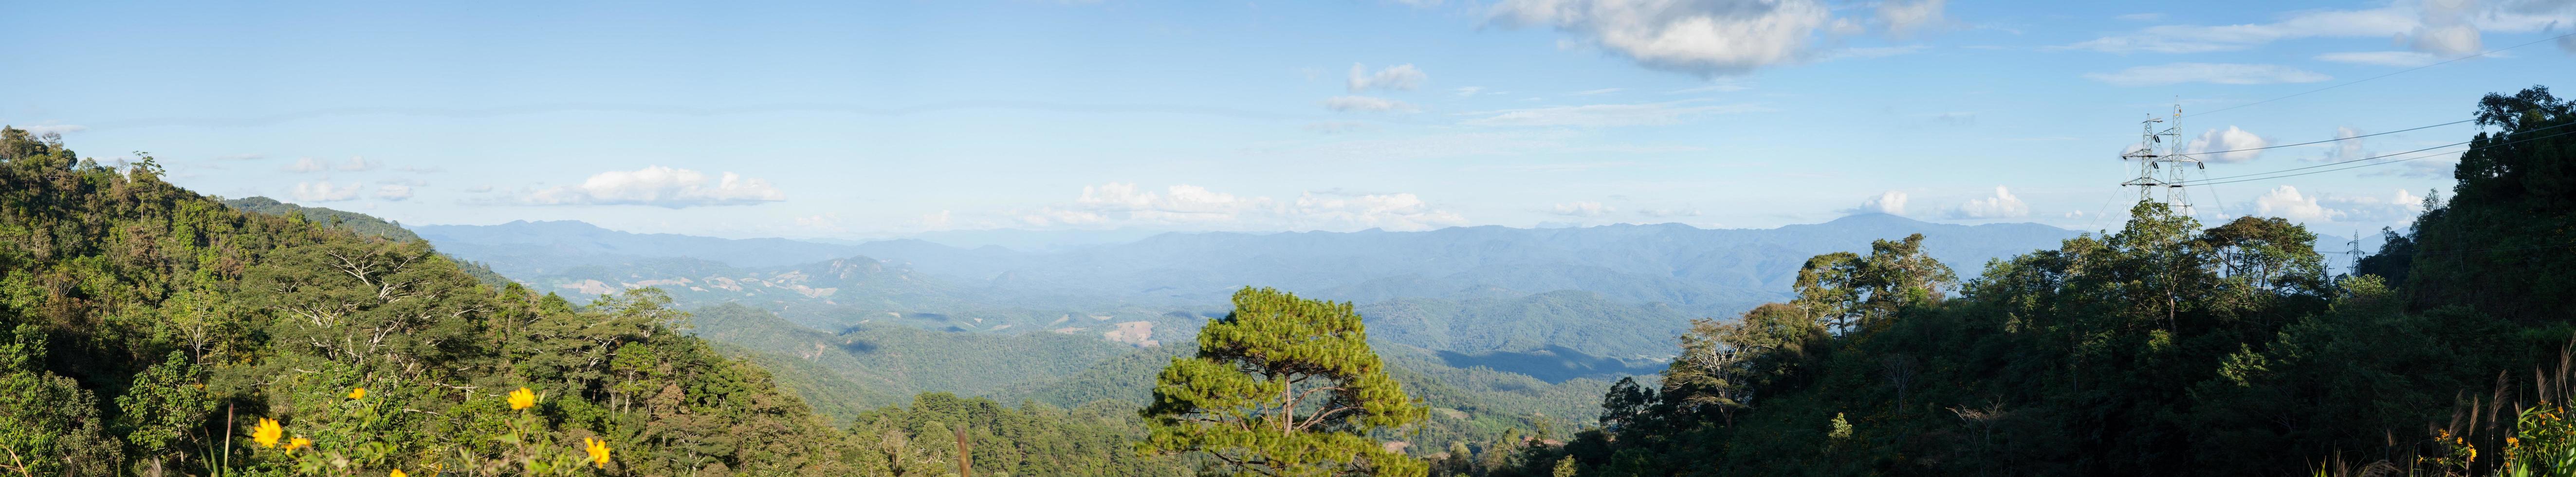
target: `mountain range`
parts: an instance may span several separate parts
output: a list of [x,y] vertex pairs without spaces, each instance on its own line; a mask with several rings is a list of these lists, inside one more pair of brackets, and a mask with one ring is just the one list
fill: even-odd
[[[619,232],[577,222],[513,222],[496,225],[432,225],[412,229],[448,253],[478,262],[544,290],[587,296],[646,286],[661,286],[686,306],[738,303],[769,310],[804,327],[833,332],[864,325],[898,324],[950,332],[1052,332],[1140,346],[1188,339],[1206,319],[1223,314],[1226,297],[1242,286],[1266,286],[1360,305],[1379,341],[1409,345],[1453,358],[1455,363],[1526,363],[1530,353],[1569,364],[1659,359],[1676,349],[1670,339],[1694,317],[1725,317],[1786,296],[1796,271],[1808,256],[1837,251],[1866,252],[1871,241],[1925,233],[1930,254],[1971,277],[1987,260],[2054,246],[2078,232],[2030,223],[1970,225],[1928,223],[1891,215],[1859,214],[1824,223],[1764,229],[1705,229],[1676,224],[1533,229],[1487,226],[1413,232],[1162,233],[1131,241],[1028,252],[994,245],[966,248],[919,239],[827,244],[784,239],[739,239]],[[1561,369],[1526,369],[1537,374],[1560,375]]]

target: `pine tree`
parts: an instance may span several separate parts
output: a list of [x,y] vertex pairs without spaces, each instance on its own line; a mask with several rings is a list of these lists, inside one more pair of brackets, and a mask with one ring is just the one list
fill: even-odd
[[1158,375],[1151,405],[1140,412],[1148,420],[1149,436],[1139,449],[1153,453],[1203,452],[1239,473],[1290,476],[1348,475],[1423,476],[1429,471],[1425,462],[1387,450],[1367,433],[1372,430],[1398,427],[1423,419],[1428,410],[1404,393],[1367,343],[1361,319],[1350,304],[1304,299],[1272,289],[1247,287],[1234,295],[1235,311],[1203,327],[1196,356],[1176,358]]

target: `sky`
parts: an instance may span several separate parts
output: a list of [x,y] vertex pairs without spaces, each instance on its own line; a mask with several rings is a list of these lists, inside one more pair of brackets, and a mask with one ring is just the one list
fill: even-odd
[[[864,239],[971,230],[1400,231],[1471,225],[1550,226],[1677,222],[1709,228],[1773,227],[1875,211],[1951,223],[2035,222],[2088,231],[2117,227],[2139,166],[2119,157],[2140,143],[2141,121],[2182,111],[2176,138],[2181,152],[2213,152],[2369,135],[2468,119],[2479,97],[2576,76],[2576,0],[2400,0],[2393,2],[2012,2],[1756,0],[1598,0],[1201,2],[960,0],[749,5],[627,2],[55,2],[16,5],[0,21],[0,124],[60,134],[70,147],[107,164],[150,155],[182,186],[224,197],[264,196],[420,224],[492,224],[518,220],[580,220],[618,230],[717,236]],[[2449,187],[2452,154],[2347,170],[2185,188],[2204,222],[2245,214],[2285,217],[2337,235],[2406,223],[2428,191]],[[2314,145],[2211,154],[2185,177],[2218,179],[2393,154],[2466,141],[2478,126],[2457,124]],[[2372,165],[2456,148],[2359,161]]]

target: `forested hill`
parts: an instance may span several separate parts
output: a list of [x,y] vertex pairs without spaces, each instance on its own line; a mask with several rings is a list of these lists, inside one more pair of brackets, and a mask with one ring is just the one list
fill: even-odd
[[1731,322],[1703,321],[1679,337],[1685,348],[1655,383],[1622,382],[1603,397],[1602,429],[1586,431],[1562,446],[1533,445],[1512,462],[1447,462],[1442,469],[1487,475],[2565,475],[2576,473],[2576,360],[2576,274],[2576,137],[2549,130],[2576,124],[2576,106],[2536,87],[2478,101],[2476,133],[2453,173],[2456,183],[2350,276],[2331,274],[2311,246],[2316,235],[2286,219],[2249,217],[2205,225],[2155,202],[2138,203],[2121,229],[2018,255],[1952,287],[1938,265],[1904,244],[1884,244],[1863,255],[1821,255],[1800,272],[1796,299],[1757,307]]
[[162,181],[162,169],[149,156],[125,168],[100,167],[51,139],[0,127],[0,397],[0,470],[19,475],[432,475],[914,475],[954,463],[955,452],[941,450],[954,426],[970,426],[980,452],[1007,458],[981,469],[1107,475],[1174,474],[1176,462],[1138,457],[1121,443],[1131,433],[1097,409],[998,410],[990,401],[924,397],[935,406],[873,411],[848,430],[831,427],[757,365],[718,354],[708,342],[677,330],[687,317],[651,290],[626,293],[583,304],[509,285],[496,288],[477,281],[424,243],[312,220],[313,213],[274,215],[244,211]]
[[[1385,332],[1377,336],[1432,350],[1459,354],[1539,352],[1554,347],[1596,356],[1658,359],[1671,354],[1670,335],[1683,329],[1690,317],[1726,315],[1783,296],[1805,255],[1864,249],[1872,239],[1924,232],[1936,257],[1971,265],[2073,236],[2075,232],[2034,224],[1936,225],[1883,214],[1861,214],[1824,223],[1768,229],[1703,229],[1677,224],[1547,229],[1465,227],[1423,232],[1167,233],[1137,241],[1048,252],[1022,252],[996,247],[962,249],[911,239],[850,246],[614,232],[572,222],[513,222],[496,226],[419,226],[422,236],[461,256],[532,273],[511,275],[540,290],[587,296],[660,285],[689,307],[737,302],[773,311],[799,324],[823,330],[896,323],[936,330],[1016,333],[1046,330],[1130,343],[1169,342],[1191,333],[1233,288],[1248,284],[1281,284],[1317,297],[1358,302]],[[845,255],[793,265],[753,266],[746,264],[836,253]]]
[[[399,241],[419,241],[424,239],[395,222],[364,214],[319,207],[308,207],[284,203],[265,197],[249,197],[245,198],[222,200],[223,205],[237,210],[272,215],[302,217],[305,221],[348,230],[358,235],[379,237]],[[488,285],[501,286],[511,281],[482,263],[467,261],[442,253],[442,256],[452,261],[465,272]]]

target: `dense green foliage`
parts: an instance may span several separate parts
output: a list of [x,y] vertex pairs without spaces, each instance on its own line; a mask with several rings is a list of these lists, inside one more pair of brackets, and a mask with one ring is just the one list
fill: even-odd
[[1219,462],[1238,475],[1322,476],[1359,474],[1404,476],[1425,474],[1424,462],[1394,451],[1368,435],[1371,430],[1398,428],[1425,418],[1426,411],[1391,377],[1368,343],[1360,315],[1349,304],[1310,300],[1272,289],[1245,288],[1234,295],[1235,311],[1208,323],[1200,332],[1196,354],[1173,358],[1156,379],[1151,404],[1139,413],[1146,418],[1149,435],[1139,448],[1152,453],[1202,455]]
[[[840,474],[840,460],[796,457],[829,454],[842,435],[819,422],[795,398],[775,390],[762,370],[715,354],[701,341],[671,331],[679,315],[654,293],[626,294],[585,306],[511,287],[493,290],[417,241],[400,241],[312,223],[303,215],[275,216],[240,211],[161,181],[150,159],[123,171],[87,164],[57,142],[37,140],[11,128],[0,132],[0,320],[7,348],[0,383],[12,389],[0,415],[0,443],[19,472],[52,475],[214,472],[266,474],[442,469],[471,472],[550,466],[556,471],[585,470],[581,439],[605,439],[617,457],[602,468],[611,473],[667,474],[716,469]],[[529,409],[512,410],[503,395],[525,386],[537,397]],[[280,445],[283,438],[305,438],[311,447],[292,454]]]
[[0,472],[18,475],[381,475],[401,469],[413,475],[581,474],[646,475],[935,475],[954,470],[953,430],[965,429],[980,468],[1024,475],[1174,475],[1187,468],[1181,460],[1141,457],[1129,446],[1144,430],[1130,406],[1004,408],[983,400],[925,394],[908,409],[835,401],[831,414],[852,424],[838,430],[771,378],[774,368],[802,393],[889,392],[807,367],[804,359],[715,344],[686,332],[694,321],[654,288],[626,291],[586,304],[479,280],[420,241],[364,215],[256,201],[236,202],[286,215],[246,211],[167,184],[150,158],[123,170],[89,164],[54,140],[0,128]]
[[[251,197],[221,201],[225,206],[242,211],[281,216],[301,216],[305,221],[344,229],[362,236],[380,237],[400,241],[419,241],[424,240],[398,223],[363,214],[319,207],[308,207],[284,203],[265,197]],[[499,287],[511,282],[484,264],[459,259],[452,255],[441,254],[466,273],[490,286]]]
[[2207,228],[2156,203],[2140,203],[2123,229],[1992,263],[1944,300],[1942,280],[1901,243],[1884,242],[1869,256],[1830,253],[1811,261],[1797,284],[1799,300],[1755,308],[1733,323],[1705,322],[1683,335],[1685,349],[1655,386],[1623,381],[1603,398],[1602,425],[1561,446],[1533,445],[1499,464],[1438,467],[1467,474],[1551,475],[1569,466],[1577,475],[2262,475],[2405,472],[2476,474],[2505,470],[2562,476],[2571,448],[2562,415],[2570,368],[2514,378],[2559,354],[2571,335],[2569,265],[2576,262],[2576,166],[2569,166],[2570,140],[2533,132],[2576,120],[2567,104],[2537,87],[2514,96],[2492,95],[2480,104],[2480,149],[2464,156],[2450,203],[2436,205],[2363,266],[2377,275],[2330,278],[2310,244],[2315,236],[2286,220],[2247,217]]
[[[793,324],[767,311],[730,303],[699,308],[692,320],[692,332],[701,337],[758,352],[760,361],[801,370],[783,380],[821,408],[851,410],[902,404],[908,396],[928,392],[949,392],[965,395],[996,395],[1006,386],[1078,373],[1095,363],[1134,352],[1135,348],[1090,337],[1045,332],[1010,334],[962,333],[926,330],[900,325],[865,324],[835,334]],[[1085,404],[1089,400],[1051,401],[1067,407]],[[845,389],[829,392],[807,386],[836,386]],[[851,414],[832,411],[834,418],[847,419]]]
[[1193,466],[1178,457],[1141,455],[1133,449],[1134,438],[1145,431],[1130,406],[1100,403],[1067,409],[1036,403],[1025,403],[1016,410],[982,398],[961,398],[945,392],[919,395],[908,408],[890,407],[858,415],[853,431],[861,440],[873,440],[872,452],[886,456],[886,475],[937,475],[954,472],[955,444],[953,426],[966,426],[974,471],[979,475],[1009,475],[1168,476],[1189,475]]

